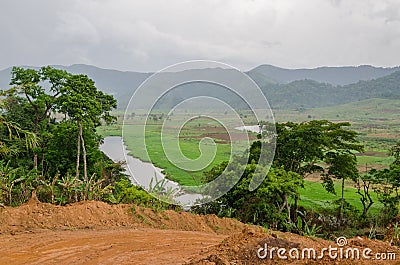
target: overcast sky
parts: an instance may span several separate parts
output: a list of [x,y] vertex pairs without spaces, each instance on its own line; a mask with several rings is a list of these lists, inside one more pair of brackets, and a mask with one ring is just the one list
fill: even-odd
[[51,64],[69,65],[79,63],[89,64],[104,68],[139,71],[156,71],[171,64],[186,60],[201,59],[216,60],[230,64],[242,70],[248,70],[261,64],[269,64],[289,68],[311,68],[321,66],[355,65],[368,64],[379,66],[396,66],[400,64],[400,0],[215,0],[56,0],[15,0],[0,2],[0,69],[15,65],[30,65],[39,66]]

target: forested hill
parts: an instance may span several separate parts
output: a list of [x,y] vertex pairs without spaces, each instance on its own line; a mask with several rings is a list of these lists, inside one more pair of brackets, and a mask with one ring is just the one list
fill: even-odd
[[363,80],[367,81],[388,75],[397,71],[400,71],[400,67],[387,68],[375,67],[368,65],[336,67],[320,67],[312,69],[286,69],[269,65],[261,65],[248,72],[251,77],[267,80],[273,83],[288,83],[299,80],[309,79],[323,83],[329,83],[333,85],[346,85],[358,82],[358,81]]
[[[376,68],[371,66],[349,67],[325,67],[313,69],[306,69],[292,70],[263,65],[252,70],[247,73],[261,88],[273,108],[280,108],[291,109],[330,106],[373,98],[379,98],[400,99],[400,68]],[[64,69],[72,73],[84,73],[96,82],[97,87],[107,93],[113,94],[118,101],[118,109],[124,109],[134,91],[152,73],[127,72],[103,69],[87,65],[74,65],[70,66],[56,66],[56,68]],[[10,80],[10,68],[0,71],[0,88],[6,89]],[[180,91],[178,95],[171,94],[167,104],[175,104],[184,98],[185,91]],[[201,71],[218,71],[217,74],[232,79],[231,71],[219,69],[205,69]],[[203,88],[197,84],[193,88],[198,93]],[[219,96],[228,99],[229,94],[224,95],[222,91]],[[231,103],[236,99],[227,100]],[[195,75],[196,70],[192,70]],[[206,86],[203,91],[207,91]]]
[[320,83],[313,80],[304,80],[296,81],[286,84],[282,84],[262,83],[264,80],[255,80],[259,85],[268,99],[273,108],[295,109],[300,107],[309,108],[331,106],[374,98],[391,99],[400,99],[400,71],[398,71],[386,76],[368,81],[360,81],[356,83],[343,86],[336,86],[326,83]]

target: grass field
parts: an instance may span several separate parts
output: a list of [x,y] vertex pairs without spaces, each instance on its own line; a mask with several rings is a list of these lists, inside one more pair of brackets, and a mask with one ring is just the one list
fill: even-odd
[[[237,154],[243,152],[248,146],[242,132],[238,131],[230,135],[220,123],[222,123],[227,126],[233,126],[230,121],[231,117],[224,115],[218,117],[219,122],[206,118],[201,117],[187,121],[181,129],[178,120],[185,120],[191,114],[183,114],[182,117],[175,118],[173,123],[163,127],[162,121],[158,120],[146,123],[145,145],[143,142],[143,125],[146,120],[138,115],[134,118],[125,121],[124,130],[124,141],[128,148],[131,155],[140,159],[146,162],[151,162],[156,166],[163,169],[169,179],[179,182],[181,185],[192,186],[200,184],[204,171],[209,170],[218,163],[230,159],[231,154]],[[120,116],[118,123],[110,126],[101,126],[98,131],[102,136],[122,136],[122,131],[121,118]],[[201,168],[201,170],[185,170],[181,168]],[[250,140],[256,139],[256,135],[251,133]],[[164,129],[162,142],[161,139],[161,130]],[[235,150],[230,149],[234,141]],[[181,151],[184,157],[181,157]],[[179,135],[175,134],[179,131]]]
[[[303,189],[300,189],[300,195],[301,193],[299,204],[300,205],[306,208],[317,210],[320,208],[327,208],[332,207],[332,203],[340,199],[341,197],[341,183],[337,181],[335,183],[335,187],[336,195],[327,192],[320,182],[311,181],[305,180]],[[344,194],[346,201],[356,208],[362,213],[362,205],[360,201],[360,195],[356,193],[356,189],[352,187],[353,183],[350,181],[346,182]],[[373,198],[374,203],[369,211],[372,213],[378,213],[383,205],[378,201],[376,194],[373,192],[371,192],[372,200]]]

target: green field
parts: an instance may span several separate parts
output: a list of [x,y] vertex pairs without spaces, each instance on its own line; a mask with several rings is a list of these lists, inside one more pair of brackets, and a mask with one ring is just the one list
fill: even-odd
[[[320,182],[310,181],[306,180],[304,183],[304,188],[300,189],[300,198],[299,205],[300,205],[306,208],[317,210],[321,208],[326,208],[332,207],[332,203],[340,199],[341,197],[341,183],[337,181],[335,183],[335,187],[336,195],[327,192]],[[356,189],[352,187],[353,183],[350,181],[346,181],[346,184],[344,194],[346,201],[357,208],[362,213],[362,205],[360,201],[360,195],[356,193]],[[378,202],[377,195],[373,192],[371,192],[372,200],[373,198],[374,203],[371,207],[370,212],[373,213],[378,213],[382,206],[382,204]]]
[[[146,124],[145,138],[146,144],[143,143],[143,125],[145,121],[144,117],[137,116],[133,119],[129,119],[125,121],[124,130],[124,141],[131,155],[140,159],[146,162],[151,162],[156,166],[163,169],[168,178],[178,182],[182,185],[191,186],[195,186],[201,183],[204,171],[209,170],[214,166],[222,161],[229,160],[231,153],[238,154],[249,147],[246,140],[239,138],[243,134],[239,131],[232,136],[239,139],[233,139],[236,149],[231,151],[231,141],[226,130],[220,123],[230,127],[230,117],[226,115],[222,115],[218,118],[219,122],[203,117],[190,120],[181,129],[178,121],[187,119],[191,115],[183,113],[182,117],[175,118],[173,123],[163,127],[162,121],[151,121]],[[122,132],[121,117],[119,117],[118,123],[110,126],[103,126],[97,131],[103,136],[121,136]],[[196,167],[202,170],[183,170],[182,167],[191,168]],[[179,159],[181,153],[190,160]],[[251,141],[256,138],[256,134],[250,134]],[[161,140],[161,130],[164,130],[162,143]],[[171,157],[175,164],[170,162]],[[179,136],[175,135],[179,130]]]

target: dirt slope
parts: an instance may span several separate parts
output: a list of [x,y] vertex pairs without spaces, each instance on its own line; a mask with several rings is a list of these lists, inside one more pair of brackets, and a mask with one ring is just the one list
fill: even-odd
[[[235,264],[239,265],[258,264],[344,264],[348,265],[353,264],[400,264],[400,253],[398,248],[392,246],[388,243],[375,240],[370,240],[364,237],[358,237],[347,240],[347,244],[342,247],[338,246],[336,242],[329,241],[318,238],[305,237],[290,233],[274,232],[270,231],[265,233],[259,230],[258,231],[251,228],[246,228],[240,233],[236,233],[228,237],[218,244],[211,247],[199,254],[193,256],[187,264],[191,265],[198,264],[213,264],[224,265]],[[346,253],[347,248],[357,248],[360,252],[360,258],[347,258],[343,255],[342,259],[337,258],[333,259],[330,258],[327,251],[321,259],[317,258],[319,257],[323,248],[329,248],[330,245],[333,248],[339,248],[336,252],[332,252],[333,256],[336,253],[340,256],[340,248],[343,248],[342,253]],[[266,243],[269,250],[273,248],[286,248],[286,254],[282,255],[289,258],[285,259],[278,258],[276,249],[271,259],[269,255],[261,260],[257,255],[257,252],[260,247],[265,247]],[[308,252],[305,252],[305,258],[301,257],[302,250],[306,248],[311,248],[317,250],[316,259],[308,258]],[[376,253],[386,253],[378,257],[383,257],[389,253],[395,253],[395,259],[387,260],[376,260]],[[291,259],[288,254],[289,250],[294,248],[298,249],[300,254],[298,259]],[[363,258],[362,253],[365,248],[370,248],[372,251],[367,259]],[[264,251],[259,254],[264,254]]]
[[396,260],[381,262],[374,261],[334,260],[327,258],[320,260],[280,260],[275,256],[273,260],[259,259],[256,255],[258,249],[266,243],[271,247],[299,248],[300,250],[312,247],[318,249],[331,245],[336,246],[335,242],[310,238],[288,233],[273,232],[252,226],[250,227],[231,219],[217,217],[213,215],[201,216],[185,212],[165,211],[154,212],[148,209],[126,205],[110,205],[100,202],[84,202],[62,207],[43,203],[34,200],[20,207],[0,207],[0,264],[219,264],[376,264],[400,264],[400,254],[398,249],[387,243],[360,238],[349,239],[348,247],[371,248],[373,252],[396,253]]
[[35,231],[39,229],[73,229],[111,227],[149,228],[169,229],[191,231],[198,231],[221,234],[228,234],[241,231],[245,226],[244,224],[232,219],[224,218],[219,218],[214,215],[195,215],[187,212],[163,211],[155,212],[149,209],[139,207],[130,205],[110,205],[102,202],[94,201],[87,201],[65,206],[58,206],[46,203],[41,203],[36,200],[32,200],[27,203],[19,207],[8,207],[0,208],[0,233],[9,233],[13,234],[25,231]]

